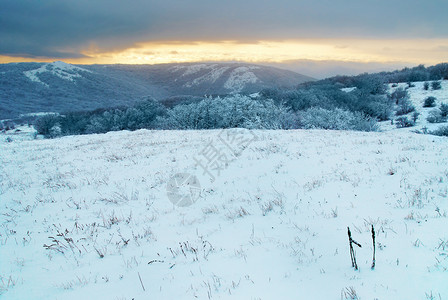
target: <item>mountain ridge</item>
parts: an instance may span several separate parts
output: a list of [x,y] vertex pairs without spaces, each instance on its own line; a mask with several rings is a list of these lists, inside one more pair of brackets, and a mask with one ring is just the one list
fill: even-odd
[[122,64],[110,65],[74,65],[59,61],[49,63],[24,63],[0,64],[0,119],[13,118],[23,114],[46,112],[80,111],[131,105],[145,97],[149,96],[161,100],[174,96],[184,95],[199,96],[257,92],[264,88],[283,87],[293,87],[301,83],[315,79],[295,72],[272,67],[243,63],[179,63],[152,65],[126,65]]

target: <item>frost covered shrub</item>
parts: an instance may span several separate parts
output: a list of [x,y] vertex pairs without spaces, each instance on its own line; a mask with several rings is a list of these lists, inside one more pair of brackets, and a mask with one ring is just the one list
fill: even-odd
[[448,126],[443,126],[433,131],[430,131],[430,135],[431,134],[439,136],[444,136],[448,137]]
[[426,68],[429,70],[431,79],[433,79],[437,80],[442,78],[447,79],[448,79],[448,63],[442,63],[440,64]]
[[439,108],[441,113],[441,116],[445,118],[448,117],[448,104],[446,104],[442,103]]
[[415,124],[418,119],[418,118],[420,114],[420,113],[415,111],[412,115],[412,120],[414,123]]
[[126,112],[118,109],[114,110],[106,111],[104,113],[97,115],[93,115],[90,119],[89,123],[86,128],[86,133],[105,133],[111,131],[128,130],[127,124],[128,125],[126,117]]
[[171,108],[177,105],[194,103],[203,100],[203,97],[188,95],[181,95],[179,96],[174,96],[166,98],[160,101],[160,103],[164,106],[168,108]]
[[176,106],[167,112],[166,116],[158,118],[157,122],[161,128],[168,129],[203,129],[226,128],[270,129],[288,129],[297,128],[297,119],[296,115],[280,104],[276,105],[272,100],[255,100],[245,96],[236,95],[224,98],[206,98],[200,102]]
[[319,129],[342,130],[372,131],[377,131],[378,129],[376,119],[370,117],[360,112],[352,112],[337,108],[333,110],[329,110],[321,108],[311,108],[298,114],[301,128],[308,129]]
[[63,116],[60,121],[62,135],[93,133],[104,133],[109,131],[126,130],[135,130],[143,128],[151,129],[156,128],[156,117],[165,114],[166,108],[158,102],[152,98],[148,98],[128,108],[102,110],[98,110],[91,112],[87,112],[69,113]]
[[376,74],[362,74],[358,76],[357,76],[355,81],[354,84],[358,89],[359,90],[364,92],[365,93],[375,95],[381,94],[385,94],[387,89],[383,76]]
[[162,104],[152,98],[148,97],[147,99],[134,105],[134,106],[125,110],[122,117],[123,119],[124,127],[129,130],[135,130],[143,128],[151,129],[156,127],[155,121],[157,117],[163,115],[166,110]]
[[61,133],[63,135],[71,135],[86,134],[86,128],[89,123],[92,113],[78,112],[73,112],[65,114],[61,119],[60,117]]
[[356,102],[355,100],[355,105],[349,106],[351,111],[360,111],[368,115],[381,121],[388,120],[393,113],[393,107],[392,103],[386,96],[382,95],[369,95],[364,97],[360,97]]
[[415,109],[415,108],[407,98],[406,100],[405,100],[399,104],[398,108],[396,112],[397,117],[398,116],[407,114],[414,111]]
[[338,100],[333,93],[343,93],[338,89],[333,88],[335,91],[330,91],[325,87],[320,87],[318,88],[303,88],[295,90],[272,88],[265,89],[261,91],[259,95],[261,99],[272,99],[276,105],[281,104],[295,111],[304,110],[311,107],[316,106],[327,107],[333,107]]
[[411,127],[415,125],[415,121],[411,120],[410,120],[405,116],[401,116],[396,119],[396,127],[399,128]]
[[205,127],[209,125],[209,118],[210,108],[205,105],[201,102],[192,104],[186,104],[178,105],[174,107],[167,112],[166,116],[157,118],[158,127],[162,129],[197,129]]
[[439,109],[435,108],[436,109],[431,110],[428,115],[427,120],[428,122],[433,123],[441,123],[446,121],[446,117],[443,117],[441,112]]
[[34,127],[38,133],[47,137],[50,137],[53,132],[52,133],[52,128],[56,126],[59,126],[59,116],[55,115],[45,115],[41,117],[40,117],[35,121],[34,126]]
[[388,96],[392,100],[398,105],[401,100],[409,97],[408,91],[400,87],[401,88],[398,88]]
[[14,130],[16,126],[15,123],[11,122],[13,123],[8,123],[6,124],[4,129],[7,131],[10,130]]
[[437,104],[435,104],[436,98],[432,96],[428,96],[430,97],[427,97],[424,101],[423,107],[433,107]]
[[322,97],[319,97],[319,95],[306,90],[293,90],[284,92],[279,96],[282,98],[277,98],[277,103],[281,103],[286,106],[291,108],[294,111],[302,110],[308,108],[315,103],[319,102]]
[[423,88],[424,90],[428,90],[429,88],[429,83],[428,82],[424,82]]
[[433,90],[437,90],[441,89],[441,82],[439,81],[432,81],[431,86]]
[[401,94],[399,98],[396,98],[396,102],[398,106],[396,113],[397,116],[404,115],[409,113],[415,111],[415,107],[412,104],[406,91],[406,95],[405,96],[401,96]]
[[392,114],[393,110],[391,101],[383,94],[385,86],[382,81],[368,78],[356,81],[356,84],[346,83],[353,87],[357,87],[348,92],[341,90],[342,84],[338,82],[331,84],[325,80],[319,83],[304,85],[292,90],[284,89],[268,89],[262,90],[259,94],[259,99],[272,99],[275,104],[285,106],[295,112],[305,110],[314,107],[319,107],[330,110],[337,108],[352,111],[362,112],[372,117],[382,120],[388,120]]
[[54,125],[50,130],[48,137],[53,138],[54,138],[58,137],[62,135],[61,127],[59,123],[58,123]]

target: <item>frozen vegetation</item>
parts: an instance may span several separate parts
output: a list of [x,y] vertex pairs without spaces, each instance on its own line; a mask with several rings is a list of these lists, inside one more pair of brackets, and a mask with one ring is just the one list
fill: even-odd
[[[5,299],[342,299],[448,299],[448,240],[447,225],[448,139],[395,129],[387,132],[361,132],[316,130],[264,131],[237,130],[249,142],[219,170],[211,168],[212,178],[198,163],[214,147],[223,151],[223,137],[236,133],[232,130],[184,131],[128,131],[40,140],[26,140],[32,129],[22,128],[22,132],[2,134],[0,142],[0,298]],[[177,173],[186,173],[197,176],[201,192],[192,205],[183,207],[173,205],[167,194],[168,181]],[[354,246],[359,270],[352,268],[347,230],[349,225],[353,239],[363,247]],[[373,251],[371,225],[376,233],[376,266],[371,270]]]
[[[441,118],[439,122],[432,122],[428,121],[428,117],[435,111],[439,110],[440,107],[444,105],[448,105],[448,80],[444,80],[439,82],[441,83],[441,88],[437,90],[433,90],[432,88],[424,89],[425,83],[429,85],[430,82],[427,81],[413,82],[411,87],[406,83],[401,83],[393,87],[389,84],[390,92],[393,92],[399,89],[407,90],[410,103],[415,109],[415,111],[418,115],[414,125],[406,129],[409,130],[417,130],[421,132],[437,130],[439,127],[448,125],[448,118]],[[433,106],[425,107],[425,100],[430,97],[434,99]],[[396,124],[391,126],[386,122],[381,125],[383,130],[388,130],[392,127],[396,127]],[[405,115],[410,121],[413,117],[414,111],[413,111]]]

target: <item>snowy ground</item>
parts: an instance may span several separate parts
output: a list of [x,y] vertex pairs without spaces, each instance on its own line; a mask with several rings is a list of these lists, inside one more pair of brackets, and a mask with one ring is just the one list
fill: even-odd
[[[67,137],[51,140],[16,140],[7,143],[2,135],[0,144],[0,298],[6,299],[342,299],[448,299],[448,139],[397,130],[379,133],[327,131],[255,131],[256,139],[212,181],[194,161],[209,142],[218,147],[220,131],[141,131],[117,132],[100,135]],[[167,182],[175,173],[196,174],[202,187],[198,201],[187,207],[176,207],[167,198]],[[363,246],[355,249],[359,270],[351,268],[346,226],[351,228],[353,238]],[[376,268],[371,270],[372,250],[371,225],[376,229]]]
[[[425,128],[431,131],[443,126],[447,126],[448,123],[430,123],[426,120],[430,111],[435,108],[439,108],[441,103],[448,104],[448,80],[441,80],[441,89],[437,90],[432,90],[431,85],[431,81],[427,81],[430,85],[429,90],[423,90],[424,82],[413,82],[414,87],[408,88],[408,83],[399,83],[396,87],[392,87],[389,83],[389,93],[392,93],[395,89],[402,88],[407,90],[411,101],[417,112],[420,113],[415,126],[399,129],[403,131],[413,131],[417,130],[421,131]],[[430,96],[434,97],[436,98],[435,107],[423,107],[425,99]],[[390,121],[385,121],[380,124],[382,130],[395,130],[397,125],[392,125]],[[412,113],[409,113],[407,118],[412,119]]]

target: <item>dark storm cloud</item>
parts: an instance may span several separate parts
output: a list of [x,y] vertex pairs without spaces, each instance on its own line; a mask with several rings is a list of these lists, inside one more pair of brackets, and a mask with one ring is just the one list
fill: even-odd
[[287,0],[230,0],[226,1],[218,0],[127,1],[119,0],[0,0],[0,54],[13,56],[42,57],[79,57],[81,50],[90,47],[97,47],[101,50],[116,50],[128,47],[137,42],[152,41],[205,41],[233,40],[251,43],[264,39],[278,40],[285,39],[314,38],[448,38],[448,22],[446,16],[448,9],[448,1],[444,0],[421,1],[413,0]]
[[[49,0],[38,1],[30,0],[16,0],[8,1],[0,0],[0,53],[8,55],[44,56],[65,55],[69,57],[78,56],[80,50],[91,45],[110,49],[123,47],[135,41],[138,36],[142,36],[149,31],[152,17],[148,7],[144,10],[139,9],[140,5],[121,1]],[[95,45],[98,41],[99,45]]]

